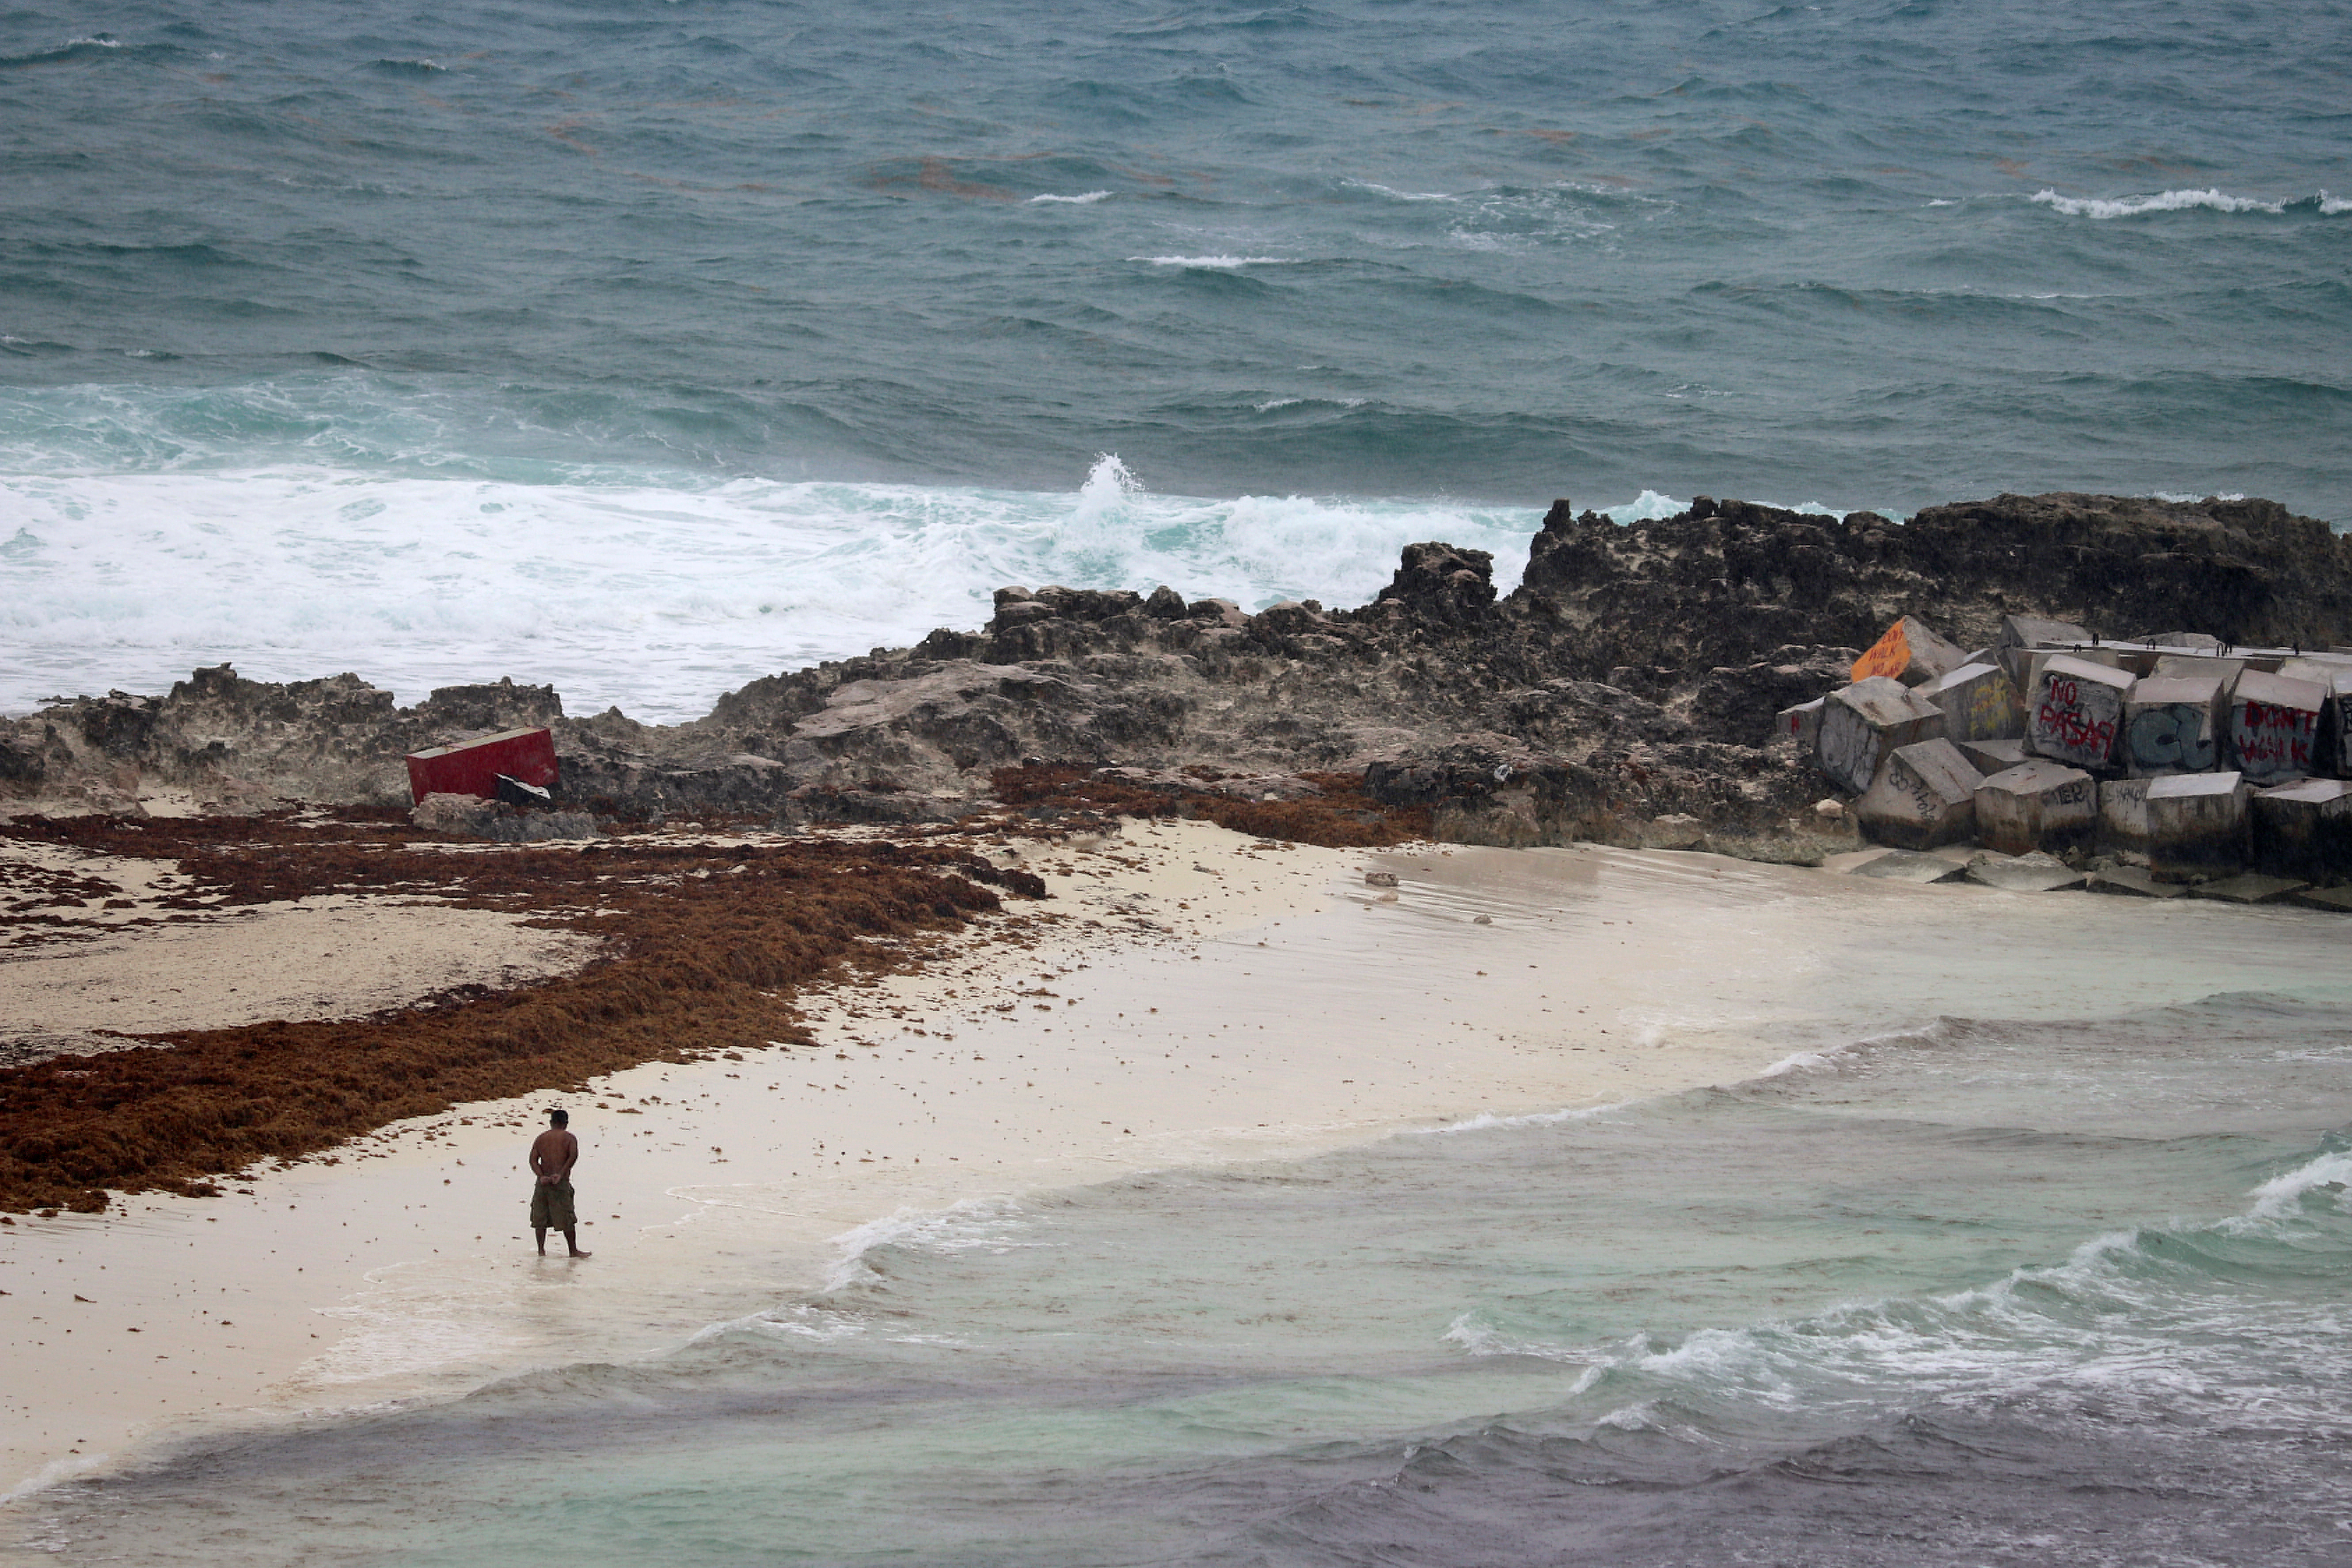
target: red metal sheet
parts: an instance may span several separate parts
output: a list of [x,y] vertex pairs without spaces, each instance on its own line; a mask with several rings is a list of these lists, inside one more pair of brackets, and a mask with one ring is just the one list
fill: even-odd
[[410,753],[406,759],[413,797],[417,803],[432,793],[464,795],[488,799],[496,798],[496,778],[501,773],[524,783],[552,790],[558,783],[559,768],[551,731],[545,728],[517,729],[473,741]]

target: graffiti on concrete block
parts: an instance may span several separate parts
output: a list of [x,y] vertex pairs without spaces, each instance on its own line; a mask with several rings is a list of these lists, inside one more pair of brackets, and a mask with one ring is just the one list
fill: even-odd
[[2218,743],[2210,731],[2210,710],[2193,704],[2165,704],[2142,710],[2133,717],[2126,732],[2127,761],[2133,772],[2144,774],[2210,772],[2218,762]]
[[2233,747],[2242,771],[2252,779],[2306,773],[2310,771],[2316,738],[2318,714],[2315,710],[2246,700],[2234,704]]
[[2042,792],[2040,798],[2044,810],[2062,807],[2081,807],[2090,805],[2094,799],[2094,782],[2087,779],[2076,779],[2063,783]]
[[2042,754],[2079,763],[2104,765],[2113,757],[2121,711],[2121,697],[2113,687],[2052,675],[2043,679],[2039,704],[2032,717],[2034,749]]
[[2013,686],[2004,675],[1995,672],[1970,682],[1957,694],[1957,700],[1948,711],[1948,738],[1958,740],[1996,739],[2016,736],[2021,729],[2022,711]]

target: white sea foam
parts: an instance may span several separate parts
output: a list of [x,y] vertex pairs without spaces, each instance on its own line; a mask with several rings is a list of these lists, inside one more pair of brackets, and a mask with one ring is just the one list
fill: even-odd
[[1231,269],[1252,266],[1296,265],[1296,258],[1264,256],[1205,255],[1202,256],[1171,256],[1130,257],[1128,260],[1164,267],[1209,269]]
[[1511,587],[1540,514],[1529,509],[1270,497],[1220,499],[1149,494],[1115,457],[1103,458],[1075,493],[739,479],[694,485],[672,476],[602,473],[581,482],[532,484],[285,467],[253,471],[0,476],[0,713],[26,710],[42,697],[111,687],[160,691],[195,666],[229,660],[253,679],[308,679],[352,669],[413,702],[436,686],[508,675],[555,684],[574,713],[618,704],[641,720],[698,717],[719,693],[775,671],[919,640],[936,626],[976,628],[990,616],[992,589],[1009,583],[1146,589],[1164,582],[1191,597],[1224,596],[1251,607],[1307,596],[1343,605],[1367,602],[1388,579],[1404,543],[1435,537],[1496,552],[1499,587]]
[[2297,1207],[2307,1194],[2322,1190],[2333,1190],[2340,1195],[2352,1186],[2352,1152],[2336,1152],[2319,1155],[2303,1165],[2263,1183],[2253,1191],[2254,1203],[2247,1219],[2257,1223],[2283,1218]]
[[2352,211],[2352,198],[2331,197],[2323,188],[2317,195],[2317,210],[2324,215],[2335,216]]
[[1108,198],[1113,193],[1108,190],[1098,190],[1077,195],[1040,194],[1028,198],[1030,205],[1092,205]]
[[[2276,1236],[2283,1226],[2302,1225],[2310,1195],[2331,1193],[2340,1212],[2352,1184],[2352,1152],[2326,1152],[2254,1188],[2247,1212],[2210,1224],[2101,1233],[2077,1245],[2061,1263],[2021,1267],[1985,1285],[1938,1296],[1853,1302],[1799,1320],[1769,1320],[1734,1328],[1703,1329],[1664,1344],[1644,1332],[1617,1342],[1564,1343],[1508,1334],[1469,1312],[1457,1317],[1442,1338],[1476,1357],[1523,1355],[1587,1366],[1580,1390],[1617,1369],[1776,1407],[1822,1409],[1844,1398],[1872,1403],[1897,1385],[1916,1395],[1996,1399],[2029,1387],[2065,1384],[2114,1394],[2220,1394],[2197,1355],[2180,1355],[2179,1327],[2203,1324],[2220,1365],[2232,1354],[2228,1342],[2253,1331],[2242,1318],[2243,1300],[2235,1289],[2209,1277],[2161,1238]],[[2284,1349],[2336,1358],[2342,1332],[2332,1304],[2287,1311],[2259,1331]],[[2292,1422],[2292,1414],[2264,1409],[2263,1418]]]
[[879,1248],[893,1247],[940,1253],[979,1250],[1003,1252],[1050,1244],[1025,1233],[1029,1223],[1020,1206],[1009,1199],[992,1197],[964,1200],[943,1209],[920,1210],[907,1208],[854,1228],[835,1238],[836,1258],[821,1287],[825,1293],[836,1292],[874,1276],[866,1258]]
[[1419,204],[1431,203],[1454,203],[1463,200],[1462,196],[1442,192],[1406,192],[1371,182],[1351,179],[1341,181],[1344,187],[1367,191],[1403,202]]
[[1773,1063],[1756,1076],[1760,1079],[1772,1079],[1798,1072],[1834,1067],[1838,1052],[1800,1051]]
[[1411,1136],[1449,1135],[1500,1129],[1553,1125],[1591,1119],[1624,1109],[1628,1102],[1617,1101],[1600,1105],[1541,1112],[1505,1115],[1485,1112],[1460,1121],[1445,1123],[1438,1126],[1408,1130]]
[[1616,506],[1601,509],[1602,514],[1622,524],[1640,521],[1655,521],[1675,516],[1687,510],[1689,500],[1677,500],[1645,488],[1634,500]]
[[2204,209],[2225,213],[2259,212],[2276,214],[2284,212],[2285,204],[2228,195],[2217,189],[2196,190],[2185,189],[2168,190],[2153,195],[2113,199],[2065,197],[2046,187],[2030,199],[2066,215],[2105,220],[2149,213]]

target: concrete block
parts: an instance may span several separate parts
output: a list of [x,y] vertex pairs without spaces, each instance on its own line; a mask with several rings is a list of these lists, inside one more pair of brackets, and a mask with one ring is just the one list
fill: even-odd
[[2123,655],[2112,646],[2094,647],[2084,645],[2072,647],[2042,647],[2014,650],[2004,656],[2004,668],[2010,670],[2021,694],[2030,706],[2032,695],[2038,686],[2042,669],[2050,658],[2061,657],[2074,658],[2112,668],[2122,668]]
[[2123,851],[2146,852],[2148,836],[2146,797],[2150,780],[2144,777],[2101,781],[2097,784],[2098,810],[2097,847],[2105,852]]
[[2243,904],[2260,904],[2278,901],[2290,894],[2303,890],[2308,884],[2296,879],[2246,873],[2216,881],[2192,886],[2188,889],[2189,897]]
[[2227,649],[2227,656],[2242,660],[2250,670],[2266,674],[2274,674],[2285,664],[2299,656],[2296,650],[2279,648],[2262,648],[2233,645]]
[[2313,879],[2352,871],[2352,780],[2310,778],[2256,791],[2252,798],[2252,861],[2256,869],[2273,875]]
[[2246,660],[2222,657],[2167,655],[2158,658],[2149,674],[2157,678],[2211,676],[2220,679],[2228,686],[2246,668]]
[[2325,754],[2332,764],[2331,771],[2339,776],[2352,778],[2352,672],[2334,679],[2330,684],[2326,719],[2322,727],[2322,740]]
[[2338,913],[2352,914],[2352,885],[2325,888],[2305,888],[2286,896],[2287,902],[2302,907]]
[[2146,778],[2216,770],[2221,761],[2228,700],[2224,682],[2215,676],[2152,677],[2137,681],[2124,705],[2125,724],[2121,755],[2126,775]]
[[2028,653],[2030,679],[2019,688],[2022,696],[2029,696],[2038,687],[2042,673],[2052,658],[2065,658],[2118,671],[2126,668],[2123,652],[2112,645],[2103,645],[2095,647],[2086,646],[2065,649],[2034,649]]
[[1962,752],[1980,773],[1990,775],[2032,760],[2025,752],[2022,738],[1958,742]]
[[2330,689],[2315,682],[2291,679],[2250,669],[2240,676],[2231,689],[2228,720],[2231,763],[2255,784],[2280,783],[2318,772],[2322,718],[2329,705]]
[[2052,857],[2037,853],[2012,858],[1986,858],[1969,866],[1967,879],[2004,891],[2036,892],[2074,889],[2084,887],[2087,878]]
[[2214,878],[2233,875],[2244,868],[2251,790],[2242,773],[2232,773],[2175,775],[2150,781],[2147,797],[2149,868],[2157,880],[2184,882],[2198,877]]
[[1885,761],[1899,747],[1943,737],[1944,712],[1890,678],[1874,676],[1831,694],[1824,702],[1815,754],[1824,773],[1850,795],[1866,792]]
[[1997,659],[2021,695],[2031,688],[2030,652],[2036,649],[2063,649],[2091,641],[2089,630],[2073,624],[2032,616],[2004,616],[1994,644]]
[[2119,668],[2069,655],[2058,655],[2042,661],[2029,703],[2026,740],[2032,753],[2096,772],[2113,772],[2117,763],[2125,703],[2136,682]]
[[2282,679],[2304,680],[2321,687],[2326,695],[2322,711],[2314,773],[2352,777],[2352,656],[2329,653],[2308,655],[2284,662],[2275,673]]
[[2112,869],[2092,872],[2086,879],[2087,889],[2093,892],[2164,900],[2176,899],[2185,895],[2187,889],[2181,885],[2157,881],[2147,870],[2128,867],[2119,867]]
[[1908,849],[1924,850],[1972,838],[1975,829],[1974,795],[1984,778],[1948,740],[1937,739],[1896,748],[1853,808],[1862,830],[1873,841]]
[[1801,746],[1811,749],[1817,745],[1822,711],[1827,699],[1815,699],[1781,710],[1776,715],[1772,739],[1795,738]]
[[1897,848],[1855,865],[1846,873],[1856,877],[1929,884],[1959,880],[1967,869],[1962,864],[1942,857]]
[[1912,616],[1899,618],[1851,668],[1855,682],[1877,676],[1894,679],[1907,686],[1918,686],[1953,670],[1966,661],[1964,650]]
[[1986,847],[2012,856],[2089,847],[2096,837],[2097,809],[2095,784],[2086,772],[2046,760],[2034,760],[1990,776],[1979,785],[1975,797],[1978,838]]
[[2016,686],[1996,664],[1969,662],[1917,689],[1947,714],[1946,738],[1953,742],[2019,738],[2024,734],[2024,709]]
[[2303,655],[2284,662],[2274,673],[2282,678],[2306,680],[2324,686],[2332,686],[2339,675],[2352,672],[2352,656],[2320,653]]
[[2217,653],[2227,646],[2218,637],[2200,632],[2168,632],[2137,639],[2159,647],[2180,648]]

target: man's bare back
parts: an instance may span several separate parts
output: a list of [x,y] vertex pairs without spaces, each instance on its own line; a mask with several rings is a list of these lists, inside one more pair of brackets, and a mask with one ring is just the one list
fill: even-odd
[[532,1144],[529,1159],[530,1166],[540,1182],[546,1184],[554,1184],[567,1180],[579,1157],[579,1146],[576,1137],[566,1129],[551,1127],[540,1134]]
[[561,1229],[572,1258],[589,1257],[577,1244],[573,1195],[569,1177],[581,1154],[577,1140],[568,1130],[568,1114],[560,1108],[550,1111],[551,1127],[537,1137],[530,1151],[529,1163],[536,1179],[530,1206],[530,1219],[541,1255],[545,1255],[547,1230]]

